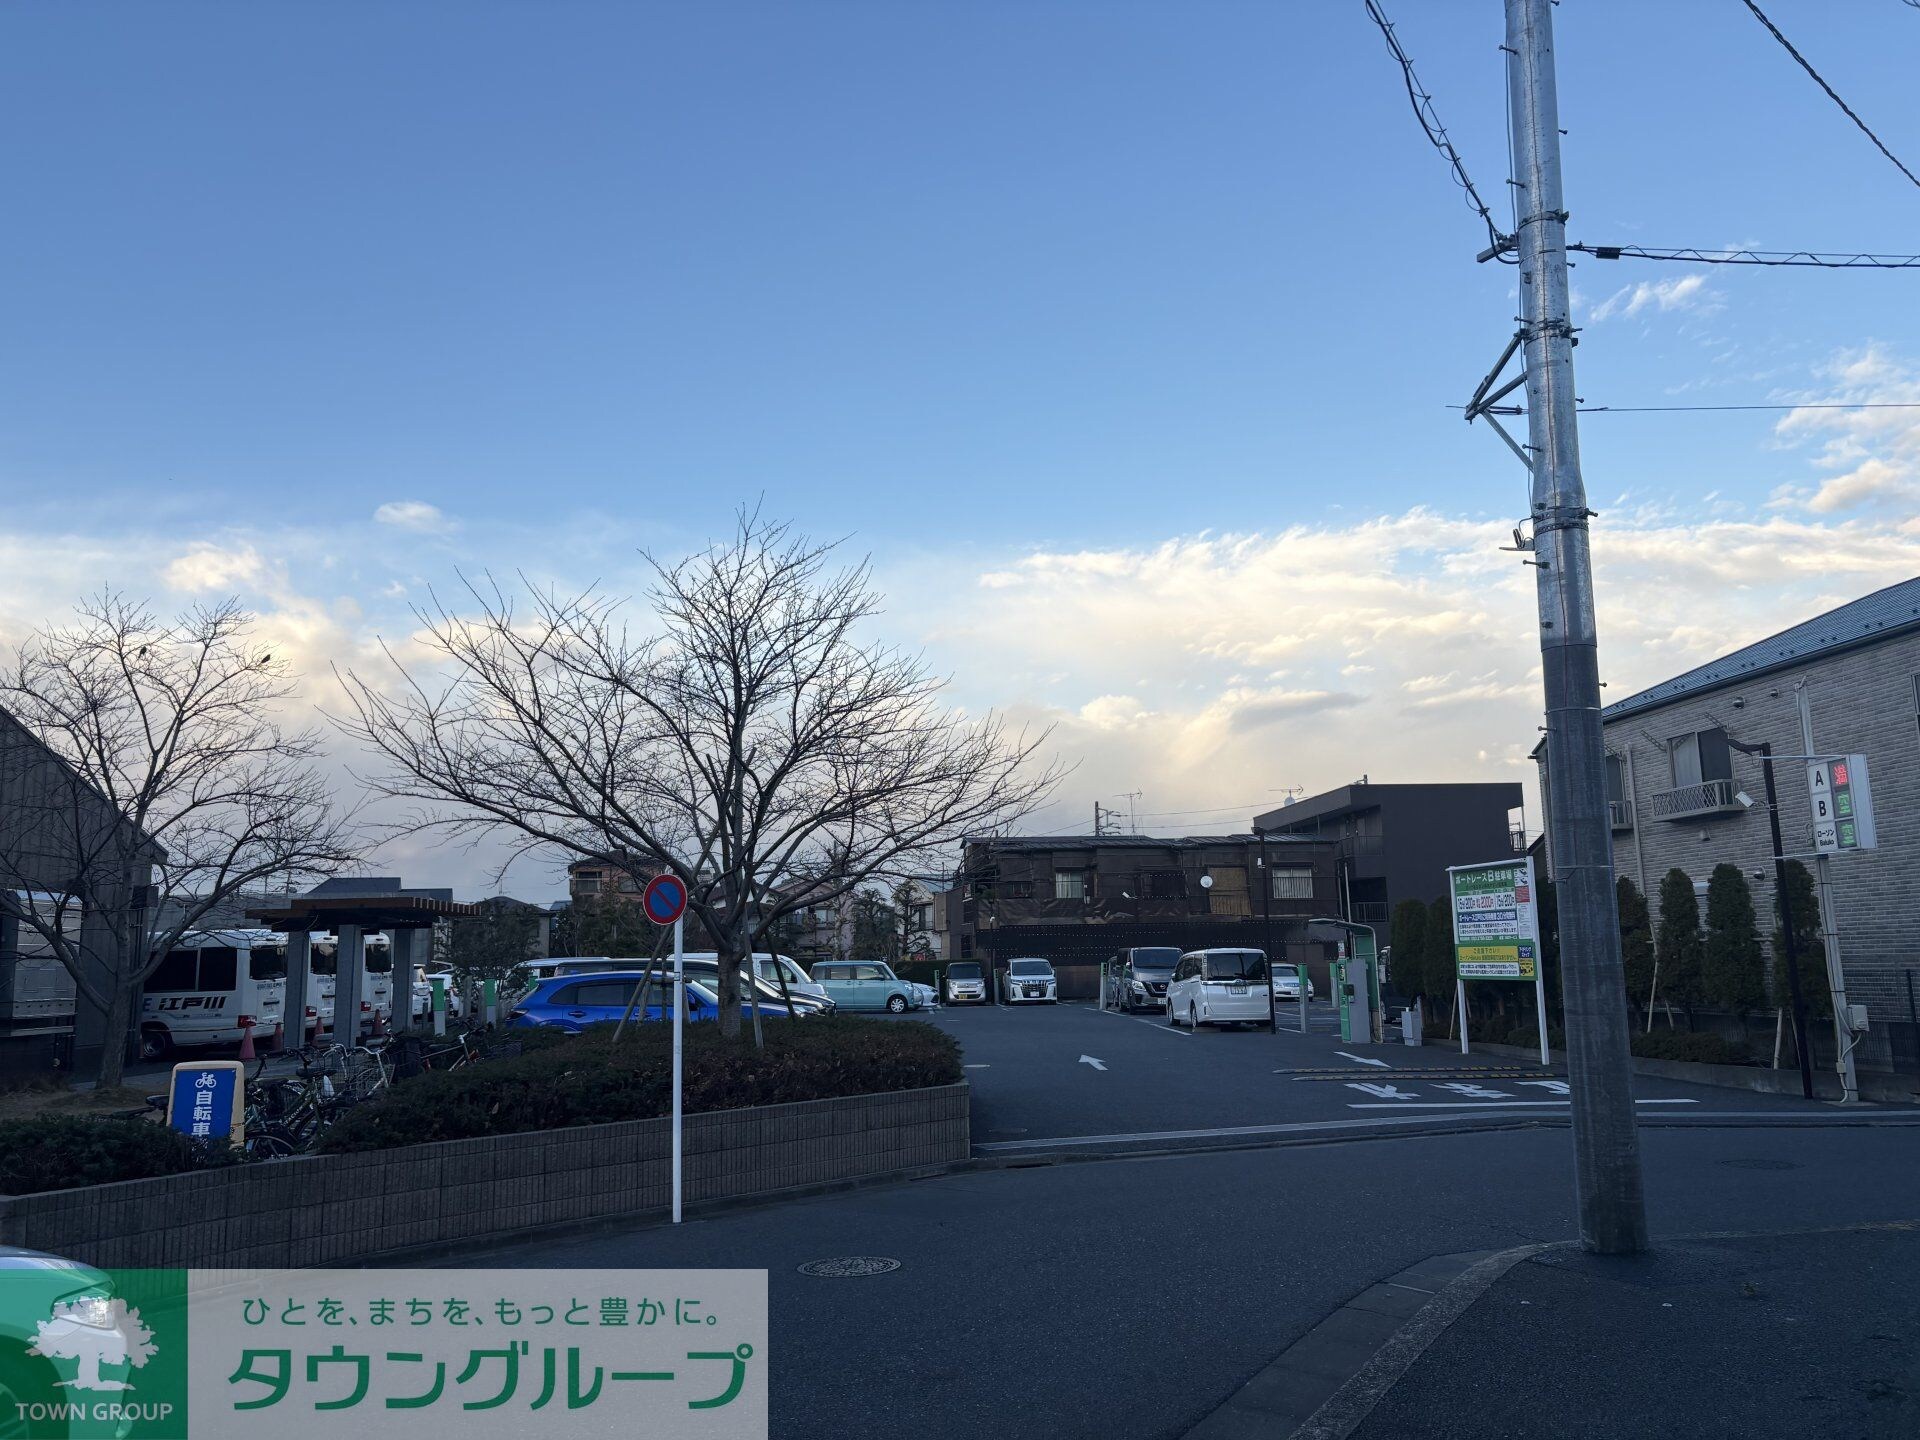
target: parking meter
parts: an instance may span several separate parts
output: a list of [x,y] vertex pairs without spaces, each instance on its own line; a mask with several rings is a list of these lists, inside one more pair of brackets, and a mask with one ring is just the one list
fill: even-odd
[[1370,963],[1370,956],[1348,956],[1346,943],[1342,943],[1333,967],[1335,998],[1339,1011],[1341,1040],[1346,1043],[1371,1043],[1374,1039],[1374,1018],[1377,1014],[1377,967]]

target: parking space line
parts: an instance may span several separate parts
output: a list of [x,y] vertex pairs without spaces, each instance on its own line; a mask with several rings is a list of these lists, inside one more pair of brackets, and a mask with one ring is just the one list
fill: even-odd
[[1106,1010],[1099,1010],[1095,1012],[1129,1020],[1146,1025],[1160,1033],[1168,1034],[1184,1038],[1193,1038],[1190,1033],[1138,1015],[1124,1014],[1118,1011]]

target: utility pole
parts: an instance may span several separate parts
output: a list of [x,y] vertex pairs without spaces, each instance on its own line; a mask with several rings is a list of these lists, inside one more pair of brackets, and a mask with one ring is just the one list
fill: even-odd
[[[1842,1088],[1842,1104],[1858,1102],[1857,1076],[1853,1052],[1854,1038],[1849,1019],[1840,944],[1839,928],[1828,855],[1818,854],[1815,858],[1817,886],[1825,950],[1825,957],[1838,1056],[1836,1068]],[[1795,686],[1795,697],[1801,728],[1803,754],[1816,755],[1809,698],[1804,681]]]
[[1742,753],[1757,755],[1761,760],[1774,863],[1777,906],[1780,917],[1794,1036],[1804,1098],[1815,1099],[1806,1015],[1795,937],[1795,926],[1781,829],[1771,743],[1744,744],[1728,736],[1728,746]]
[[1548,778],[1559,915],[1577,1197],[1582,1244],[1601,1254],[1630,1254],[1647,1248],[1647,1228],[1630,1067],[1630,1049],[1611,854],[1587,503],[1579,462],[1551,0],[1504,0],[1519,219],[1515,239],[1522,310],[1533,529],[1547,727]]

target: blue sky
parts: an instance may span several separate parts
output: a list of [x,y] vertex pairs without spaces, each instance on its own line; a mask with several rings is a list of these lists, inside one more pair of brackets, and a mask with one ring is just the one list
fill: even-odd
[[[1105,760],[1100,729],[1071,734],[1092,789],[1146,787],[1159,810],[1240,800],[1205,715],[1285,715],[1290,695],[1365,699],[1351,770],[1392,745],[1384,675],[1403,706],[1439,680],[1504,689],[1525,739],[1525,648],[1404,674],[1355,656],[1404,613],[1386,601],[1307,640],[1233,565],[1322,576],[1318,554],[1373,573],[1419,617],[1471,610],[1448,585],[1516,598],[1461,633],[1528,632],[1526,592],[1482,542],[1524,507],[1519,467],[1454,412],[1513,328],[1509,271],[1471,259],[1485,240],[1413,123],[1393,65],[1359,2],[1021,3],[403,4],[13,4],[0,24],[0,163],[8,182],[0,456],[16,582],[0,581],[0,630],[58,613],[76,584],[129,576],[166,600],[227,585],[309,637],[316,666],[403,625],[406,599],[478,564],[581,580],[629,572],[635,547],[699,544],[750,498],[877,555],[901,634],[955,673],[959,698],[1076,725],[1105,700],[1177,718],[1191,763],[1164,770],[1165,731]],[[1594,242],[1920,251],[1920,198],[1733,0],[1567,0],[1557,12],[1572,235]],[[1895,413],[1873,424],[1761,415],[1592,416],[1582,430],[1590,490],[1636,542],[1623,576],[1687,572],[1703,524],[1805,557],[1780,576],[1707,574],[1681,644],[1664,610],[1622,658],[1631,683],[1909,572],[1916,432]],[[1579,267],[1581,392],[1592,404],[1730,403],[1908,394],[1920,359],[1914,276],[1585,263]],[[1772,0],[1766,8],[1899,154],[1920,166],[1919,12],[1894,0]],[[1485,194],[1505,196],[1500,6],[1492,0],[1394,0],[1388,9]],[[1100,654],[1033,634],[1076,603],[1111,620],[1128,599],[1061,578],[1098,573],[1161,599]],[[1345,702],[1307,699],[1260,785],[1344,781],[1347,760],[1303,728]],[[1164,577],[1198,565],[1255,607],[1233,638],[1200,643],[1206,587]],[[1418,505],[1459,548],[1395,541]],[[1445,752],[1455,771],[1514,762],[1463,739]],[[1290,595],[1338,619],[1340,604],[1304,586]],[[1256,537],[1228,561],[1204,536]]]

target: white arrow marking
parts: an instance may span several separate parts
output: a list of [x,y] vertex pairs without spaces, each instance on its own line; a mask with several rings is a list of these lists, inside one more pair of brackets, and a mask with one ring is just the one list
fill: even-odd
[[1417,1092],[1403,1091],[1391,1083],[1378,1084],[1363,1082],[1349,1082],[1346,1087],[1372,1095],[1380,1100],[1412,1100]]
[[1538,1088],[1545,1089],[1558,1096],[1570,1096],[1570,1086],[1568,1082],[1556,1080],[1537,1080],[1535,1081],[1524,1081],[1520,1083]]
[[1362,1057],[1345,1052],[1333,1052],[1354,1062],[1379,1068],[1390,1068],[1387,1062],[1374,1058]]
[[1106,1071],[1107,1068],[1102,1061],[1093,1057],[1084,1054],[1079,1057],[1080,1063],[1085,1063],[1100,1071]]

